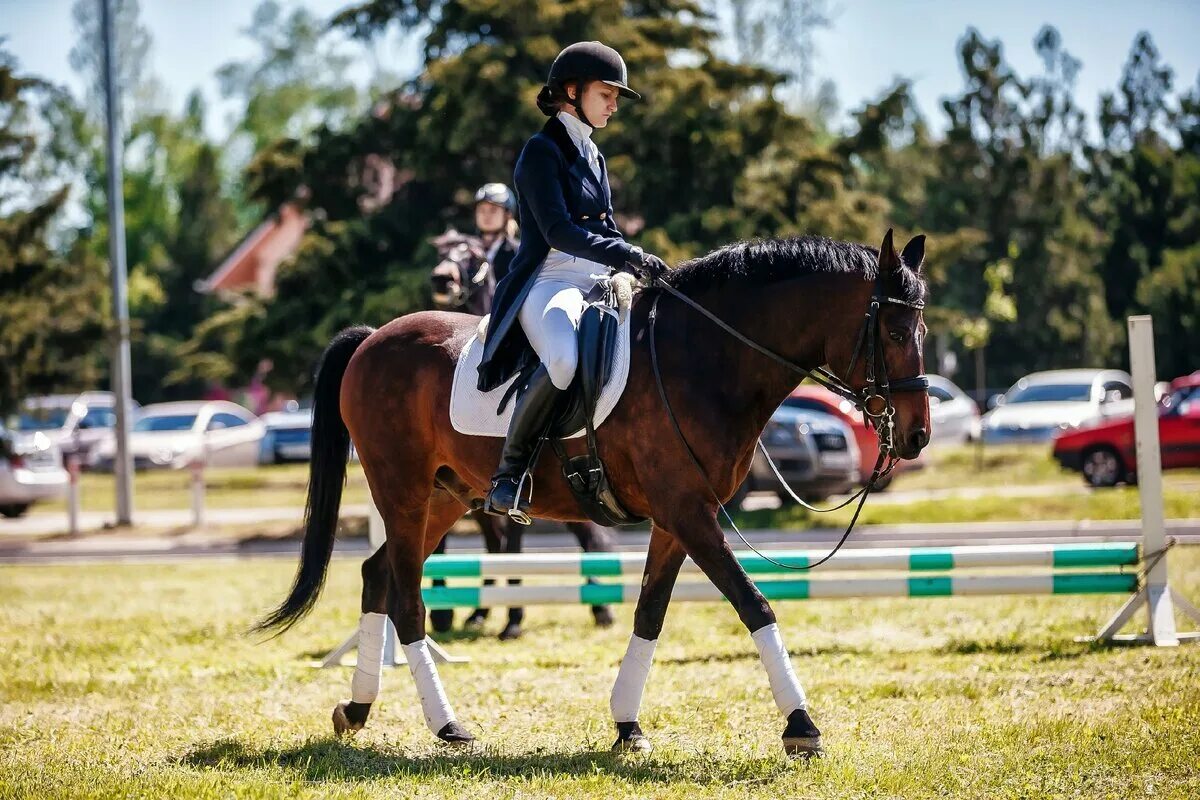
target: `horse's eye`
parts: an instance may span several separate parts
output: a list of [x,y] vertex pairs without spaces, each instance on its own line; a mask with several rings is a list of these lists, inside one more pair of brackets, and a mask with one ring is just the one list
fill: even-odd
[[893,331],[889,333],[889,337],[895,342],[899,343],[903,342],[905,338],[905,333],[897,331]]

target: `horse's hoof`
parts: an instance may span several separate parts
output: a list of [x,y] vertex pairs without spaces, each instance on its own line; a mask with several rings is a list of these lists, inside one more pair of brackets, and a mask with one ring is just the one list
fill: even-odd
[[463,622],[463,630],[471,632],[477,632],[483,628],[487,619],[486,615],[478,614],[472,614]]
[[508,624],[501,632],[498,636],[499,640],[504,641],[508,641],[518,639],[522,635],[522,631],[519,625],[513,624]]
[[452,745],[461,746],[469,745],[475,741],[475,737],[468,732],[461,724],[456,721],[451,721],[444,726],[437,734],[438,738],[447,743]]
[[611,609],[607,606],[592,606],[592,612],[595,625],[600,628],[610,628],[614,623],[614,617]]
[[783,742],[785,753],[789,758],[802,759],[821,758],[826,755],[821,745],[821,740],[819,736],[815,737],[783,738]]
[[612,747],[612,753],[649,753],[652,749],[649,739],[643,734],[637,721],[617,723],[618,738]]
[[434,609],[429,612],[431,625],[435,633],[446,633],[452,630],[454,613],[452,609]]
[[643,735],[636,735],[628,739],[622,738],[618,738],[612,747],[612,752],[617,754],[630,753],[649,753],[653,750],[649,739]]
[[353,735],[363,728],[363,724],[351,722],[346,713],[346,710],[350,701],[342,701],[337,704],[334,709],[332,715],[332,720],[336,736]]
[[785,753],[791,758],[800,758],[805,759],[825,756],[821,744],[821,733],[809,715],[806,709],[796,709],[789,715],[787,725],[782,737]]

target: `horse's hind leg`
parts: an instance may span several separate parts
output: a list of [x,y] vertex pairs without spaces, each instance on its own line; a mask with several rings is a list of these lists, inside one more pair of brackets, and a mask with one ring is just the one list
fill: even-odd
[[677,576],[685,557],[684,551],[676,539],[657,525],[653,525],[641,588],[634,617],[634,628],[610,696],[610,709],[617,728],[617,738],[613,751],[649,752],[650,744],[640,728],[638,715],[654,652]]
[[372,704],[377,698],[381,686],[382,663],[387,620],[387,592],[389,579],[386,547],[381,547],[364,562],[361,569],[363,585],[358,641],[358,655],[351,687],[351,700],[339,703],[333,711],[333,724],[337,734],[354,733],[363,728],[367,720]]
[[442,740],[453,743],[467,743],[474,738],[456,719],[446,695],[426,641],[426,611],[421,592],[421,579],[424,560],[460,513],[462,508],[436,497],[432,503],[427,497],[419,506],[391,508],[384,512],[388,538],[388,561],[391,568],[389,600],[389,612],[420,698],[424,718],[430,730]]
[[[612,531],[593,522],[572,522],[567,524],[568,529],[575,535],[581,547],[584,552],[610,552],[614,550]],[[608,605],[600,604],[591,606],[591,610],[596,626],[602,628],[611,627],[614,621],[613,613]],[[587,583],[592,584],[599,583],[595,578],[588,578]]]
[[[487,514],[480,510],[471,511],[470,517],[479,525],[487,553],[494,554],[503,552],[505,538],[502,518]],[[464,628],[468,630],[479,630],[485,624],[491,609],[483,607],[478,607],[472,611],[464,623]],[[491,577],[482,581],[482,586],[492,586],[496,582]]]

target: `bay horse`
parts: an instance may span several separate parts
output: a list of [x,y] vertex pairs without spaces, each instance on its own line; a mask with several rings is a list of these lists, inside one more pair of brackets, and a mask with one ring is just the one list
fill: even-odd
[[[631,311],[631,365],[623,396],[597,435],[612,487],[623,506],[653,524],[632,634],[611,693],[610,710],[618,732],[614,750],[649,751],[650,743],[638,724],[638,710],[677,574],[688,555],[732,604],[758,650],[777,707],[786,721],[782,740],[788,755],[820,755],[822,742],[769,604],[734,556],[717,519],[718,502],[730,498],[749,471],[757,439],[771,415],[799,381],[794,369],[814,370],[823,365],[859,397],[885,431],[891,457],[914,459],[930,439],[928,393],[915,389],[923,379],[924,236],[915,237],[897,254],[889,229],[879,249],[815,237],[751,241],[730,245],[668,271],[662,286],[638,293]],[[337,334],[325,352],[317,375],[306,529],[297,575],[287,598],[258,624],[258,630],[283,632],[315,605],[328,567],[351,440],[357,448],[373,498],[386,523],[387,544],[364,562],[358,664],[351,685],[351,700],[338,703],[332,714],[336,733],[361,730],[379,691],[383,632],[387,617],[395,624],[430,730],[445,742],[466,743],[475,738],[455,717],[427,647],[421,584],[423,563],[452,524],[485,494],[500,452],[500,439],[460,435],[450,425],[448,409],[456,359],[476,328],[476,316],[422,311],[401,317],[380,328],[354,327]],[[532,516],[566,521],[584,519],[554,459],[546,458],[535,467]],[[681,436],[673,436],[651,364],[652,334],[664,395],[675,409]],[[571,439],[566,446],[578,453],[583,442]]]

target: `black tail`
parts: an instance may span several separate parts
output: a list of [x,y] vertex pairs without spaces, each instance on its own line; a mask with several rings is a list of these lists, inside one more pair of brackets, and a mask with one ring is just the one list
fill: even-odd
[[305,531],[299,566],[291,591],[283,603],[255,625],[253,632],[277,631],[276,635],[285,631],[307,614],[315,604],[324,582],[332,550],[349,455],[350,437],[340,412],[340,388],[346,368],[354,352],[373,331],[369,326],[358,326],[344,330],[336,335],[323,354],[315,380],[311,445],[310,476],[305,514]]

